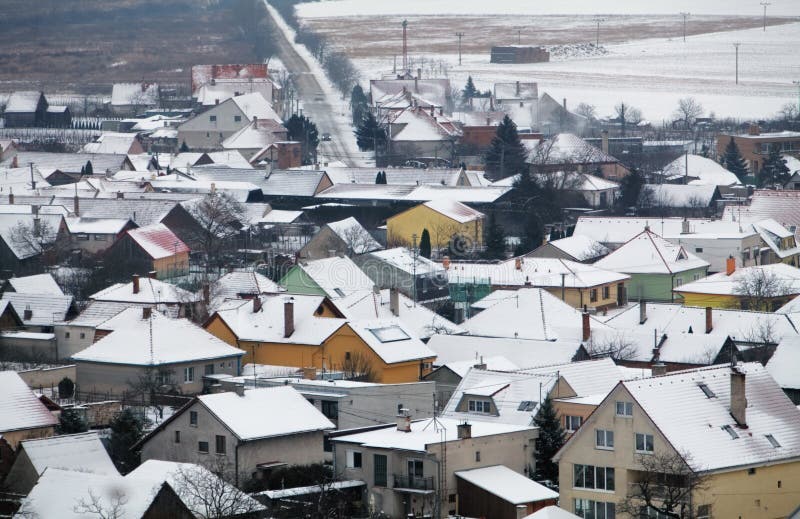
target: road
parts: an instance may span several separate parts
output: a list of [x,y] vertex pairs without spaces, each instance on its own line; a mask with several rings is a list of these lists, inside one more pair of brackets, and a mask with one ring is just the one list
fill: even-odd
[[268,7],[268,12],[273,19],[278,30],[274,31],[277,48],[277,55],[291,75],[299,99],[302,113],[316,124],[320,135],[328,132],[331,136],[331,141],[321,141],[317,151],[320,162],[340,161],[349,167],[363,166],[370,156],[357,150],[352,128],[348,122],[349,116],[349,109],[346,102],[333,92],[324,88],[303,56],[298,52],[293,41],[287,35],[285,22],[274,9]]

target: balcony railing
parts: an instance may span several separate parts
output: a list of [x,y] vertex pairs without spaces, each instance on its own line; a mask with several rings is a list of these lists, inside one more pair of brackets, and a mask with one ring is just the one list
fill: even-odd
[[433,477],[421,477],[397,474],[393,474],[394,482],[393,488],[398,489],[429,490],[435,490],[434,486]]

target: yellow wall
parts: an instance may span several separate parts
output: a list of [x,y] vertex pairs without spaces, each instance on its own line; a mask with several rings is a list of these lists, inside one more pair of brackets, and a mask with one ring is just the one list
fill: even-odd
[[461,224],[423,205],[419,205],[392,217],[387,220],[387,242],[393,244],[413,245],[413,234],[417,234],[417,244],[418,246],[424,228],[429,230],[432,248],[445,248],[454,234],[460,234],[467,237],[478,246],[483,246],[483,219]]
[[184,252],[178,254],[159,259],[153,261],[153,268],[157,273],[157,278],[162,279],[188,272],[189,268],[189,252]]
[[[614,307],[617,306],[617,299],[618,293],[617,282],[604,285],[599,285],[595,287],[582,289],[568,287],[564,289],[564,302],[575,308],[581,308],[585,305],[589,308]],[[545,289],[560,300],[562,296],[562,291],[560,287],[546,287]],[[603,298],[603,286],[609,286],[609,298]],[[591,289],[597,289],[597,301],[591,301]]]
[[683,297],[683,302],[684,306],[723,308],[740,308],[740,302],[738,297],[734,295],[725,295],[707,294],[684,292],[675,292]]
[[22,441],[33,439],[46,438],[53,436],[55,432],[55,428],[51,426],[47,427],[29,429],[3,432],[2,437],[12,448],[16,450]]

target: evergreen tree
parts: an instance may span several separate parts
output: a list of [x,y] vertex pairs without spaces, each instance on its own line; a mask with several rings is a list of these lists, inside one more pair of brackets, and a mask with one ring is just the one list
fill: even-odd
[[547,480],[558,483],[558,464],[551,459],[565,443],[565,432],[562,427],[549,395],[542,403],[533,423],[539,427],[539,436],[537,440],[537,461],[534,479],[538,481]]
[[61,434],[69,434],[80,433],[88,431],[88,425],[79,411],[73,408],[63,409],[59,418],[58,433]]
[[430,259],[432,250],[430,235],[429,231],[425,227],[422,232],[419,244],[419,254],[424,257]]
[[539,247],[542,243],[544,239],[544,226],[541,218],[537,211],[533,210],[528,210],[523,229],[523,234],[514,254],[518,256],[526,254]]
[[462,98],[464,103],[468,104],[471,99],[480,95],[479,91],[475,87],[472,77],[469,75],[466,84],[462,92]]
[[724,167],[736,175],[741,181],[748,173],[745,161],[742,157],[733,137],[732,136],[725,150],[723,158],[724,160]]
[[387,183],[386,171],[381,171],[380,174],[381,175],[380,180],[380,184],[386,185]]
[[73,397],[74,393],[75,385],[73,381],[68,377],[64,377],[58,384],[58,390],[59,398],[64,399],[68,399]]
[[771,145],[768,157],[764,162],[759,177],[759,185],[764,187],[771,186],[778,184],[782,186],[787,183],[791,175],[785,159],[781,155],[778,145]]
[[141,420],[130,408],[126,408],[116,416],[110,425],[111,433],[109,440],[108,447],[109,455],[115,464],[120,473],[125,474],[134,469],[139,463],[139,458],[138,454],[131,451],[131,447],[143,436],[143,425]]
[[88,175],[93,175],[93,168],[92,164],[90,160],[88,160],[85,166],[85,174]]
[[382,184],[382,176],[381,171],[378,171],[376,175],[375,184]]
[[619,201],[624,208],[638,206],[640,194],[645,182],[643,175],[638,170],[634,169],[620,181],[620,189],[621,195]]
[[486,170],[490,178],[496,180],[527,171],[526,159],[528,154],[521,142],[514,122],[506,115],[498,127],[497,131],[485,156]]
[[486,247],[484,255],[487,259],[505,259],[505,233],[502,227],[498,224],[495,213],[493,211],[489,216],[488,224],[486,230],[485,243]]
[[360,85],[355,85],[352,90],[351,95],[350,104],[352,116],[352,125],[358,127],[369,112],[368,99]]
[[183,141],[178,151],[182,153],[189,152],[189,148],[185,141]]
[[385,144],[386,138],[385,132],[380,126],[374,115],[369,111],[362,120],[355,132],[359,149],[363,151],[374,150],[376,145],[379,149]]
[[304,116],[293,114],[285,124],[288,131],[288,140],[297,141],[301,143],[302,160],[304,165],[313,164],[316,160],[316,153],[319,142],[319,136],[316,124]]

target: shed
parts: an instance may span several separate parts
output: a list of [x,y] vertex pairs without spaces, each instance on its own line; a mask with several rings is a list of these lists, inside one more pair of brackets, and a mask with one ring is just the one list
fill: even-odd
[[471,517],[491,517],[495,519],[513,519],[533,513],[545,507],[557,504],[559,493],[554,491],[503,465],[493,466],[456,472],[459,513]]

